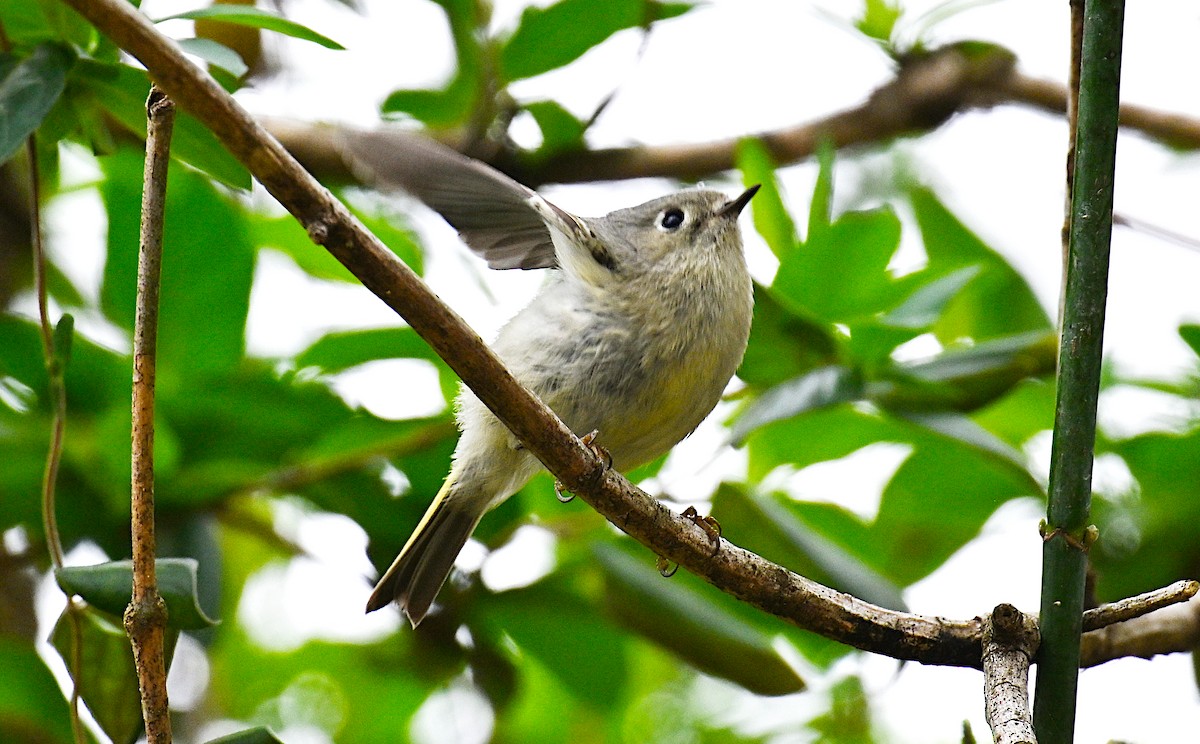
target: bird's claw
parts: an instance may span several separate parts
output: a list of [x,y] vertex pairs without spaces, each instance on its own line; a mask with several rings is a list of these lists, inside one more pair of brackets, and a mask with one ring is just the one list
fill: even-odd
[[598,457],[605,463],[606,468],[612,468],[613,464],[613,460],[611,455],[607,449],[600,445],[595,441],[599,435],[599,430],[593,430],[579,438],[581,443],[587,447]]
[[567,491],[566,491],[563,483],[556,479],[554,483],[554,490],[556,497],[559,502],[564,504],[573,501],[576,495]]
[[676,564],[673,567],[670,560],[662,556],[657,556],[656,567],[661,576],[665,578],[671,578],[677,571],[680,565]]
[[681,516],[689,520],[705,532],[713,544],[713,555],[720,551],[722,532],[721,524],[713,517],[708,515],[700,515],[695,506],[690,506],[682,512]]

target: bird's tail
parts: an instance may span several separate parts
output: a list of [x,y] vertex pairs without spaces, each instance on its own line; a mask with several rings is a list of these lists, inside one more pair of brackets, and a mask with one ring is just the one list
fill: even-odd
[[452,472],[398,556],[377,584],[367,604],[366,611],[372,612],[396,601],[414,627],[420,623],[446,579],[460,551],[482,517],[483,511],[477,500],[455,495],[456,474]]

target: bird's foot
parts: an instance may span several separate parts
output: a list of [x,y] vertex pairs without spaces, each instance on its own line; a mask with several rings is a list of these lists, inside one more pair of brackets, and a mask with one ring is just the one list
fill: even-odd
[[657,556],[656,567],[660,574],[665,578],[671,578],[677,571],[680,565],[676,564],[672,565],[670,560],[663,556]]
[[700,515],[695,506],[689,506],[681,515],[703,530],[708,536],[713,545],[713,555],[719,552],[721,543],[722,533],[721,525],[714,517],[707,515]]
[[609,451],[595,441],[599,435],[599,430],[593,430],[580,438],[581,443],[587,447],[598,457],[605,463],[606,468],[612,468],[613,464],[613,460]]

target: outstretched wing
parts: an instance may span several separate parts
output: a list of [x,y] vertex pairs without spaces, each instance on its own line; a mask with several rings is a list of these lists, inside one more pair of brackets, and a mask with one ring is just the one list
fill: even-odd
[[549,230],[529,200],[542,200],[535,192],[483,163],[465,156],[428,138],[401,131],[352,131],[341,136],[341,145],[355,172],[366,182],[381,186],[402,188],[441,214],[473,251],[482,256],[493,269],[532,269],[553,267],[558,265]]

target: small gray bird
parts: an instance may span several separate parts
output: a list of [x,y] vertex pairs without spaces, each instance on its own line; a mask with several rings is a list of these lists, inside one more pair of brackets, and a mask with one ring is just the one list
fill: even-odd
[[[391,132],[348,135],[343,148],[366,180],[404,189],[441,214],[472,250],[496,269],[551,269],[534,300],[503,327],[493,347],[514,375],[552,409],[577,435],[597,431],[596,443],[609,451],[614,468],[624,472],[657,458],[693,431],[715,406],[740,362],[747,344],[752,315],[752,289],[736,218],[758,189],[755,185],[733,200],[714,190],[689,189],[597,218],[577,218],[490,167],[424,138]],[[414,627],[424,618],[461,550],[483,515],[521,488],[542,466],[466,387],[458,399],[458,423],[462,432],[447,480],[396,559],[378,583],[366,606],[369,613],[396,600]]]

